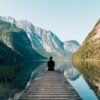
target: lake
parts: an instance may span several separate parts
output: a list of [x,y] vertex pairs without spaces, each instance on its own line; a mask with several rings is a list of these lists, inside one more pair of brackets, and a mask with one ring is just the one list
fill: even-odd
[[[69,61],[55,61],[55,70],[59,70],[61,73],[61,74],[65,76],[65,77],[70,83],[81,97],[84,100],[100,100],[98,99],[100,96],[100,71],[99,64],[97,63],[94,64],[92,61],[92,63],[86,62],[82,62],[74,63],[73,65],[72,61],[68,60]],[[0,100],[7,100],[5,99],[10,98],[12,99],[14,95],[15,100],[17,98],[25,87],[29,85],[30,80],[33,80],[45,70],[47,69],[47,62],[45,61],[22,61],[14,65],[4,65],[0,66],[0,70],[2,70],[3,66],[5,69],[3,69],[3,70],[9,71],[9,67],[11,72],[11,69],[18,67],[17,70],[17,74],[13,74],[15,75],[13,79],[9,82],[10,81],[4,82],[0,82]],[[10,72],[11,73],[10,71],[8,74],[8,76]],[[16,72],[16,69],[15,70]]]

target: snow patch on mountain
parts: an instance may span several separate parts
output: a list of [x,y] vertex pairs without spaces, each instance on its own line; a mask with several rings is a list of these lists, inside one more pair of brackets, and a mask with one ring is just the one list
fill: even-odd
[[17,27],[22,29],[26,32],[29,39],[31,43],[33,49],[37,52],[43,56],[65,56],[69,57],[70,56],[78,49],[80,45],[75,41],[66,41],[64,44],[53,32],[49,31],[48,31],[39,27],[36,27],[31,23],[26,20],[20,20],[18,21],[11,17],[0,17],[0,20],[2,20],[12,23],[10,24],[15,24]]
[[77,51],[79,49],[80,45],[77,41],[73,40],[68,41],[64,42],[64,49],[68,51],[71,51],[73,53]]

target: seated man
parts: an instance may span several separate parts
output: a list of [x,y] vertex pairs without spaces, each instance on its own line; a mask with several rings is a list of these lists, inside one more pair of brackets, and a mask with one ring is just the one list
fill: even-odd
[[51,59],[53,58],[51,56],[50,59],[48,62],[48,71],[54,71],[55,62]]

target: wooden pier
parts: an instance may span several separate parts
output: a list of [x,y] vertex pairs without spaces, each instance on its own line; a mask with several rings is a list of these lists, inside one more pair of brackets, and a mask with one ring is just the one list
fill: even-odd
[[35,79],[36,80],[31,81],[30,85],[28,86],[18,100],[81,100],[80,96],[79,96],[75,90],[65,78],[65,77],[58,72],[56,71],[45,71],[39,76]]

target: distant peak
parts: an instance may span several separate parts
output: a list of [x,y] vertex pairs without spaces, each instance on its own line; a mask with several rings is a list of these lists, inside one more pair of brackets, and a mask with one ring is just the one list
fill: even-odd
[[9,17],[4,17],[0,16],[0,19],[11,23],[15,23],[16,21],[13,17],[7,16]]
[[80,44],[75,40],[68,40],[70,41],[65,41],[64,43],[68,42],[72,43],[76,43]]
[[31,24],[28,20],[24,19],[20,19],[18,22],[24,23]]

